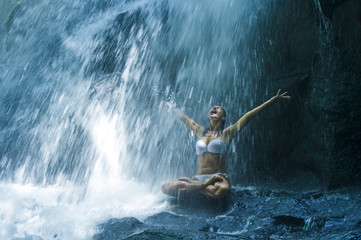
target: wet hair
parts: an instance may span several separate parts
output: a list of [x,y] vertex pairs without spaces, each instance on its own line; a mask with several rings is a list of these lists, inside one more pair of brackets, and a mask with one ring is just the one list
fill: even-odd
[[224,117],[226,119],[222,120],[221,126],[221,130],[223,131],[225,124],[227,116],[225,109],[222,107],[221,106],[222,111],[223,109]]

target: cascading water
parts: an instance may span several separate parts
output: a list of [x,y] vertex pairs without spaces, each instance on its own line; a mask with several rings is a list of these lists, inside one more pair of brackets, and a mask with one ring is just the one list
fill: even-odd
[[[141,218],[164,208],[164,196],[160,193],[159,184],[168,178],[194,174],[196,164],[193,147],[193,140],[174,118],[161,107],[161,100],[171,101],[202,124],[207,124],[207,119],[203,119],[210,107],[215,104],[238,105],[236,118],[249,103],[248,93],[258,84],[247,85],[249,74],[258,67],[247,60],[256,54],[247,48],[247,31],[257,19],[256,12],[261,10],[258,1],[214,1],[210,2],[174,1],[45,1],[18,2],[2,27],[0,68],[1,102],[0,193],[1,239],[22,238],[34,235],[49,239],[81,239],[91,237],[96,231],[96,224],[112,217],[136,216]],[[240,96],[246,100],[244,104],[238,101]]]
[[[328,169],[328,160],[335,145],[331,140],[334,123],[324,127],[336,104],[332,96],[326,94],[333,85],[327,72],[337,69],[331,24],[323,14],[324,1],[217,0],[197,1],[186,0],[66,1],[24,1],[6,0],[0,11],[0,86],[0,239],[115,239],[145,237],[172,239],[179,237],[201,239],[244,237],[252,239],[273,238],[317,238],[332,239],[355,235],[361,226],[359,192],[347,189],[336,193],[300,193],[276,192],[288,183],[292,190],[318,190],[317,182]],[[227,165],[232,183],[231,204],[226,213],[212,215],[213,205],[204,212],[200,209],[180,209],[169,207],[169,200],[159,190],[162,181],[183,176],[194,176],[197,165],[194,146],[196,140],[179,121],[162,106],[161,101],[168,101],[203,126],[208,124],[207,113],[212,105],[223,105],[227,112],[227,126],[249,110],[271,97],[280,88],[292,88],[292,107],[284,103],[262,113],[262,120],[255,118],[234,140],[227,151]],[[241,188],[262,182],[272,190]],[[310,28],[305,35],[297,33]],[[327,114],[317,113],[325,108]],[[309,84],[310,75],[315,79]],[[324,93],[326,97],[316,98]]]

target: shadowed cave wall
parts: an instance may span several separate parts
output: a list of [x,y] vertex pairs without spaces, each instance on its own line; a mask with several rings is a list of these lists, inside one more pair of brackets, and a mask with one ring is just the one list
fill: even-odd
[[[318,181],[322,187],[331,189],[352,185],[357,186],[361,181],[361,166],[360,162],[361,150],[359,143],[361,139],[361,127],[360,123],[361,107],[360,95],[361,87],[361,2],[352,0],[340,1],[313,1],[276,1],[269,4],[269,15],[259,23],[260,29],[259,34],[256,39],[251,39],[253,46],[264,59],[264,63],[261,67],[260,83],[264,88],[267,84],[273,89],[281,88],[287,90],[293,98],[289,104],[279,104],[278,111],[267,109],[265,114],[260,116],[254,121],[250,123],[250,131],[255,133],[254,156],[254,168],[257,176],[268,175],[273,176],[279,185],[288,183],[303,184],[313,184]],[[269,41],[269,47],[264,47],[265,41]],[[272,129],[271,135],[267,129]]]

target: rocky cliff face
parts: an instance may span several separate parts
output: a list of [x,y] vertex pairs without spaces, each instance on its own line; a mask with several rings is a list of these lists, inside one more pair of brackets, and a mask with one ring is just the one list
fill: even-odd
[[[359,143],[361,139],[361,100],[361,2],[356,0],[324,1],[310,0],[308,1],[279,1],[271,3],[269,12],[265,22],[260,22],[261,29],[257,41],[254,41],[254,46],[265,60],[261,67],[263,70],[260,82],[263,87],[269,86],[273,89],[277,87],[287,89],[293,98],[290,103],[282,106],[274,117],[271,111],[256,119],[255,123],[251,123],[251,128],[259,132],[255,137],[255,167],[259,173],[266,172],[276,177],[278,184],[291,179],[286,176],[292,175],[293,180],[302,171],[297,183],[304,184],[320,182],[323,187],[336,188],[348,185],[358,185],[361,181],[361,150]],[[272,135],[264,133],[272,127]],[[268,41],[270,46],[264,47],[264,41]]]

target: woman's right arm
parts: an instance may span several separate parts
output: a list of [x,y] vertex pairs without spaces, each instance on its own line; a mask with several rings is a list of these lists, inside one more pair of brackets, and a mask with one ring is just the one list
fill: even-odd
[[184,122],[188,129],[195,135],[199,138],[200,138],[205,130],[205,127],[201,125],[200,125],[193,120],[188,117],[181,112],[179,110],[172,106],[167,102],[162,102],[162,104],[170,110],[183,122]]
[[281,90],[278,90],[277,94],[273,97],[261,105],[248,112],[243,116],[234,124],[227,128],[223,131],[224,137],[224,138],[229,145],[232,140],[237,134],[237,133],[241,131],[249,121],[251,119],[256,115],[274,102],[280,99],[290,99],[290,96],[286,96],[287,92],[280,94]]

